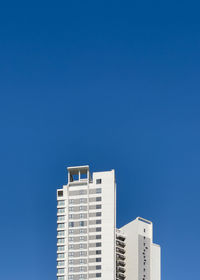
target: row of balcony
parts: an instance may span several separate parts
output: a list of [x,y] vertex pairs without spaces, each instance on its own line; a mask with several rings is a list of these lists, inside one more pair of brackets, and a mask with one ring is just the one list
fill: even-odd
[[126,245],[125,244],[125,238],[122,234],[118,233],[116,237],[116,253],[117,251],[116,258],[116,280],[124,280],[126,277],[124,273],[125,273],[125,249],[124,249]]

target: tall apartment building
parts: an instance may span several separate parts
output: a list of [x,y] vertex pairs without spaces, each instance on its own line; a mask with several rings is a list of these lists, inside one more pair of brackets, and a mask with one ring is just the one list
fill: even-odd
[[91,177],[89,170],[89,166],[68,167],[68,184],[57,190],[57,280],[66,280],[70,279],[77,280],[87,279],[96,280],[160,280],[160,247],[154,244],[152,240],[153,227],[151,222],[141,218],[138,218],[120,229],[116,229],[116,189],[115,174],[114,170],[103,172],[94,172]]

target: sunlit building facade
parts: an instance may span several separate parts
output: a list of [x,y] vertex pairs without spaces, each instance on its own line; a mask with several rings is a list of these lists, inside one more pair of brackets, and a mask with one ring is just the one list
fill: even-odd
[[160,280],[160,247],[152,243],[152,223],[142,218],[138,218],[120,229],[116,229],[116,192],[115,171],[95,172],[91,175],[89,170],[89,166],[68,167],[68,184],[57,190],[57,280],[66,280],[70,279],[77,280],[86,279],[101,280]]

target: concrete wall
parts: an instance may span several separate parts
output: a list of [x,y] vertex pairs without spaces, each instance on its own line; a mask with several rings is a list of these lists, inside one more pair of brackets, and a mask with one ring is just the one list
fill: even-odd
[[126,237],[126,254],[125,252],[126,260],[126,280],[143,280],[141,279],[150,280],[160,280],[160,247],[152,243],[153,237],[153,226],[151,222],[138,217],[137,219],[122,227],[121,229],[124,233]]
[[115,211],[116,213],[116,205],[115,194],[116,190],[115,179],[115,175],[114,170],[107,172],[103,172],[93,173],[93,182],[95,183],[97,178],[102,180],[101,186],[102,188],[102,280],[115,280],[115,242],[116,216]]
[[161,278],[161,250],[159,245],[153,244],[152,245],[152,250],[151,267],[151,279],[154,280],[160,280]]

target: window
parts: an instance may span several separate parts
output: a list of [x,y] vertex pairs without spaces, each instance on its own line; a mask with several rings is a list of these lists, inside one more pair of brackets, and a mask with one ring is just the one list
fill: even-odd
[[57,220],[60,221],[64,221],[65,217],[66,216],[58,216]]
[[74,275],[70,275],[69,274],[68,279],[72,280],[70,279],[74,279]]
[[97,227],[96,230],[96,232],[101,232],[101,227]]
[[68,256],[69,254],[69,258],[70,257],[74,256],[74,252],[69,252]]
[[73,243],[72,245],[71,243],[69,246],[69,249],[73,249],[74,247]]
[[101,242],[97,242],[96,245],[96,247],[101,247]]
[[63,238],[59,238],[57,242],[58,243],[62,243],[60,244],[64,243],[65,239]]
[[96,197],[96,201],[101,201],[101,197]]
[[69,264],[73,264],[73,260],[71,258],[69,261]]
[[79,231],[80,233],[84,233],[85,231],[85,229],[80,229]]
[[84,240],[84,236],[80,236],[80,240],[83,241]]
[[59,200],[58,202],[58,206],[64,206],[65,205],[65,201],[63,200]]
[[63,261],[58,261],[57,264],[59,266],[64,266],[65,264],[65,262]]
[[73,267],[69,267],[69,271],[72,272],[74,271],[74,268]]
[[101,273],[96,273],[96,277],[98,278],[101,277]]
[[63,191],[58,191],[58,197],[62,197],[63,195]]
[[63,274],[65,272],[64,268],[60,268],[62,269],[58,269],[57,272],[59,274]]
[[82,226],[84,226],[84,221],[80,221],[79,225]]
[[65,232],[66,231],[58,231],[58,236],[64,236]]
[[96,239],[101,239],[101,235],[96,235]]
[[146,229],[144,229],[144,232],[146,232]]
[[69,201],[69,204],[73,204],[74,202],[73,198],[72,200],[71,198]]
[[101,224],[101,220],[96,220],[96,224]]
[[69,234],[73,234],[74,230],[72,229],[70,229],[69,232]]
[[59,276],[58,275],[57,280],[64,280],[64,276]]
[[57,212],[58,213],[64,213],[65,212],[65,208],[59,208]]
[[84,271],[84,267],[82,265],[80,268],[80,271]]
[[69,211],[72,212],[73,211],[73,207],[69,207]]
[[80,190],[79,193],[81,195],[86,194],[86,191],[84,190]]
[[96,267],[96,271],[97,270],[101,269],[101,265],[97,265]]
[[66,246],[58,246],[57,250],[60,251],[64,251],[65,247]]
[[74,227],[74,222],[69,222],[69,227]]
[[72,241],[75,239],[73,237],[69,237],[69,241],[73,242]]
[[58,253],[57,257],[60,259],[65,257],[65,254],[63,253]]
[[101,209],[101,205],[96,205],[96,209]]
[[73,214],[69,214],[69,219],[72,219],[73,218]]
[[96,216],[101,216],[101,212],[96,212]]
[[96,191],[96,193],[101,193],[101,188],[97,188]]
[[59,225],[58,223],[58,228],[64,228],[64,223],[60,223]]
[[96,254],[101,254],[101,250],[96,250]]
[[96,258],[96,262],[101,262],[101,258]]
[[80,259],[79,263],[80,261],[80,264],[82,264],[84,263],[84,259]]
[[100,179],[96,179],[96,184],[101,184],[102,182],[102,180]]

